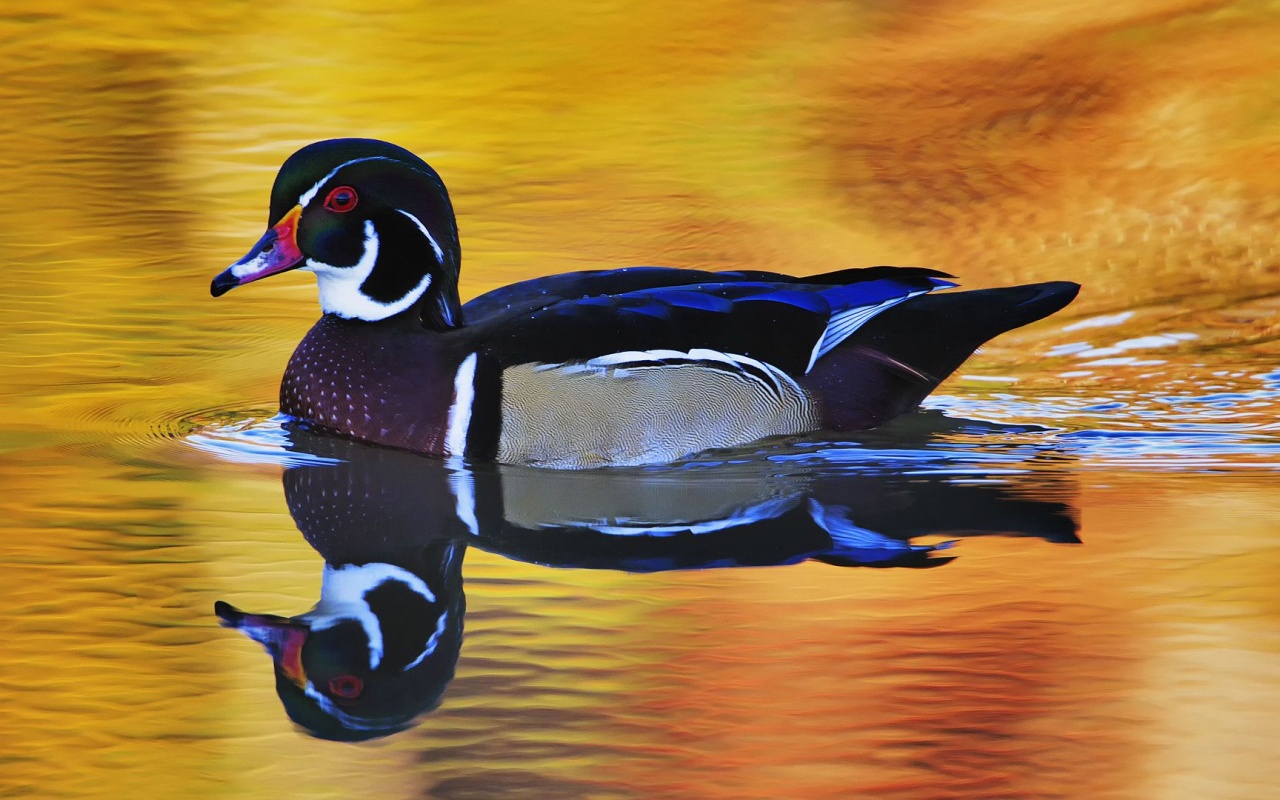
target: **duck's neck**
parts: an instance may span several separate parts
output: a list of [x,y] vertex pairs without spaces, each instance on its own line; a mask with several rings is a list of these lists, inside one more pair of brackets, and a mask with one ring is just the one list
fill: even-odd
[[460,327],[464,324],[463,313],[456,280],[444,280],[430,287],[421,300],[408,312],[410,320],[430,330],[445,331]]

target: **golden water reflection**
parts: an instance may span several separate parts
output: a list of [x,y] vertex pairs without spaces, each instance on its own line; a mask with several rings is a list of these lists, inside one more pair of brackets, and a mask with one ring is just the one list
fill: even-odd
[[[1265,3],[845,3],[381,4],[334,2],[192,5],[16,1],[1,8],[0,236],[6,317],[0,340],[0,605],[1,793],[17,796],[346,796],[372,788],[385,797],[1263,797],[1280,782],[1271,729],[1277,715],[1276,346],[1279,13]],[[448,181],[461,219],[464,297],[515,279],[567,269],[644,263],[814,272],[867,263],[915,263],[956,272],[970,285],[1071,278],[1086,288],[1066,315],[997,340],[941,392],[947,411],[1069,430],[1083,547],[1016,539],[966,540],[956,562],[935,570],[842,570],[814,563],[775,569],[632,574],[547,568],[469,552],[467,644],[446,703],[417,729],[379,744],[351,747],[300,737],[285,722],[256,646],[216,626],[216,598],[283,614],[308,607],[317,595],[320,563],[284,510],[277,464],[227,466],[181,439],[204,426],[270,414],[286,356],[315,316],[314,288],[295,275],[213,303],[207,282],[261,230],[273,170],[299,144],[331,135],[378,135],[422,153]]]

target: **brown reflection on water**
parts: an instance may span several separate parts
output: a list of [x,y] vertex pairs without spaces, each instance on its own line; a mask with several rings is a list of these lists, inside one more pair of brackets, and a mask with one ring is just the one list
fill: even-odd
[[[209,609],[217,596],[284,613],[313,601],[320,566],[285,514],[275,467],[220,466],[170,438],[204,420],[272,409],[283,361],[316,314],[313,286],[296,274],[211,302],[207,280],[259,235],[274,169],[299,144],[332,135],[388,137],[425,155],[448,180],[461,216],[465,296],[515,279],[572,268],[646,263],[813,272],[864,263],[917,263],[957,272],[973,285],[1069,277],[1087,286],[1068,316],[996,341],[967,372],[1020,377],[1010,391],[1075,396],[1105,391],[1229,391],[1275,365],[1276,345],[1279,15],[1265,4],[1144,0],[1138,3],[780,2],[369,5],[348,0],[256,4],[17,2],[0,8],[0,235],[5,311],[0,337],[0,632],[0,794],[39,796],[319,796],[552,797],[1264,797],[1276,787],[1277,630],[1274,463],[1253,473],[1161,475],[1103,463],[1082,471],[1082,547],[1004,540],[966,541],[959,562],[923,573],[805,568],[657,576],[553,572],[476,553],[468,554],[468,641],[446,704],[421,727],[377,746],[349,748],[302,738],[288,728],[251,644],[217,628]],[[1058,377],[1074,363],[1044,351],[1077,339],[1102,344],[1171,329],[1199,335],[1161,352],[1162,367],[1099,369],[1087,380]],[[1062,323],[1138,305],[1134,318],[1104,331],[1062,332]],[[989,388],[959,381],[945,391],[972,395]]]
[[[759,580],[735,605],[695,602],[681,608],[695,631],[714,624],[699,640],[699,648],[657,672],[670,681],[646,694],[645,711],[656,718],[675,719],[681,768],[651,787],[653,796],[702,797],[882,797],[905,798],[1054,796],[1064,784],[1091,798],[1130,786],[1139,775],[1144,746],[1125,723],[1124,698],[1138,686],[1133,638],[1138,629],[1130,615],[1117,609],[1115,599],[1096,597],[1085,603],[1040,594],[1029,600],[1015,583],[974,573],[954,577],[944,591],[928,578],[896,576],[892,581],[859,575],[853,586],[848,577],[812,570],[796,580]],[[1021,558],[1036,559],[1042,554],[1016,546]],[[710,786],[695,776],[724,775]]]

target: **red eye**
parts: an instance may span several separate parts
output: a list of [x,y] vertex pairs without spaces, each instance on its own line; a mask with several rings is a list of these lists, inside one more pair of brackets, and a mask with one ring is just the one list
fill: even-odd
[[329,681],[329,687],[332,693],[342,698],[353,699],[359,696],[363,689],[363,683],[361,679],[352,675],[343,675],[334,678]]
[[348,186],[339,186],[329,192],[324,202],[324,207],[329,210],[340,213],[350,212],[357,204],[358,196],[354,189]]

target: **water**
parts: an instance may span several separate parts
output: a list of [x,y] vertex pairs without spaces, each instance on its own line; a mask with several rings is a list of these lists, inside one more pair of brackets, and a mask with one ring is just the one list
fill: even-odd
[[[382,6],[335,2],[301,6],[8,4],[0,13],[0,154],[5,323],[0,339],[0,636],[0,795],[40,797],[806,797],[1263,797],[1274,794],[1280,639],[1276,634],[1278,403],[1275,117],[1275,13],[1263,7],[1087,4],[1070,13],[988,0],[978,6],[768,3]],[[604,477],[429,462],[305,435],[272,418],[283,362],[316,315],[313,285],[286,275],[212,301],[207,282],[260,235],[273,170],[298,144],[332,135],[378,135],[422,153],[448,181],[461,219],[464,298],[519,278],[576,268],[646,263],[812,272],[870,263],[924,264],[957,273],[968,287],[1067,278],[1086,287],[1064,314],[993,341],[914,416],[866,436],[787,441]],[[254,614],[300,615],[318,602],[325,568],[375,557],[464,602],[436,638],[437,673],[393,734],[356,745],[310,737],[291,725],[263,647],[219,623],[217,601]],[[365,530],[395,541],[448,532],[452,545],[413,540],[437,560],[411,563]]]

